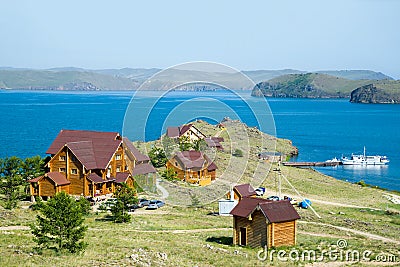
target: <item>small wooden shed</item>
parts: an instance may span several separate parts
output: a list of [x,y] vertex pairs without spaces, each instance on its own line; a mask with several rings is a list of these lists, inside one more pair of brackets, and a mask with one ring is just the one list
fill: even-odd
[[242,198],[247,197],[256,197],[257,195],[257,194],[254,188],[249,184],[242,184],[234,186],[232,191],[229,191],[226,195],[227,199],[231,199],[231,197],[230,195],[233,190],[234,197],[234,199],[240,201]]
[[236,245],[240,245],[252,247],[268,247],[291,246],[296,244],[296,220],[301,218],[290,202],[285,200],[277,201],[271,201],[259,198],[248,198],[246,197],[241,200],[231,212],[233,216],[233,243]]
[[53,196],[57,193],[63,191],[69,194],[69,190],[70,182],[63,175],[58,172],[49,172],[42,176],[29,180],[30,184],[30,191],[32,196],[42,196],[49,197]]

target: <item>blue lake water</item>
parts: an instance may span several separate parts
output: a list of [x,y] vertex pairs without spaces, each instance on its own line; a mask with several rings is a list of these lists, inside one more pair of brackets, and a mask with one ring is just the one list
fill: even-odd
[[[400,190],[400,105],[371,105],[353,104],[341,99],[320,100],[302,99],[268,99],[275,123],[277,136],[293,140],[294,145],[298,147],[300,152],[297,161],[321,161],[353,153],[361,153],[365,145],[369,154],[387,155],[391,161],[389,166],[365,168],[340,167],[332,168],[318,168],[319,171],[337,178],[353,182],[363,180],[371,184],[394,190]],[[49,145],[61,129],[84,129],[122,132],[125,113],[132,96],[132,92],[58,92],[0,91],[0,157],[12,156],[27,157],[39,154],[43,156]],[[194,97],[203,97],[211,93],[199,92],[176,92],[166,96],[157,106],[150,117],[144,138],[148,140],[156,139],[165,128],[164,122],[170,119],[169,124],[179,125],[187,119],[186,112],[177,111],[177,116],[170,118],[165,116],[175,107]],[[211,101],[203,101],[202,105],[197,104],[199,116],[206,110],[212,113],[212,121],[217,121],[228,115],[232,108],[239,118],[251,126],[258,125],[247,104],[257,100],[246,94],[243,100],[228,94],[213,92],[213,97],[225,103],[224,107],[210,105]],[[143,129],[134,126],[132,132],[124,131],[131,139],[142,138]],[[155,97],[150,94],[139,99],[139,103],[152,103]],[[268,111],[256,109],[256,113],[265,114],[259,118],[268,118]],[[134,121],[140,126],[140,120],[146,120],[138,114]],[[267,131],[273,133],[270,125],[266,125]]]

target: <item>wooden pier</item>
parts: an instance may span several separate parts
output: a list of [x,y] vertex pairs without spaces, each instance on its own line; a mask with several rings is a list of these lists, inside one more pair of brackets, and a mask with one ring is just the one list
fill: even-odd
[[343,164],[340,162],[283,162],[284,167],[285,166],[296,167],[314,167],[312,166],[319,167],[328,167],[337,166]]

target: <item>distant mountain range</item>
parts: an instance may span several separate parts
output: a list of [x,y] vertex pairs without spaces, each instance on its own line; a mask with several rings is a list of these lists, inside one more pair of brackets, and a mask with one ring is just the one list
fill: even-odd
[[[70,67],[56,68],[43,70],[0,67],[0,89],[50,90],[133,90],[138,89],[141,84],[149,78],[160,71],[162,69],[153,68],[149,69],[139,68],[107,69],[94,70]],[[202,77],[206,80],[209,77],[214,77],[218,82],[218,78],[233,89],[252,89],[242,82],[238,74],[227,75],[225,74],[207,72],[182,70],[173,70],[157,77],[145,88],[149,90],[166,90],[179,84],[188,78],[192,77],[197,80]],[[337,77],[356,82],[345,82],[360,85],[366,84],[357,80],[392,80],[394,79],[382,73],[366,70],[341,70],[337,71],[317,71],[318,74],[327,74]],[[284,70],[266,70],[242,71],[256,83],[267,81],[281,76],[286,77],[290,74],[309,75],[304,71],[288,69]],[[346,90],[345,94],[350,94]]]

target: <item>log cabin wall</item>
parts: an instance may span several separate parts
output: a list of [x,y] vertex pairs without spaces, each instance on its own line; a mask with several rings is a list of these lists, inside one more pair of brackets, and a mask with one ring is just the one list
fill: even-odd
[[57,153],[57,154],[52,157],[49,163],[50,172],[61,172],[62,168],[66,170],[67,166],[67,149],[65,146],[64,148]]
[[39,192],[40,196],[46,196],[46,197],[50,196],[54,196],[56,192],[56,187],[54,183],[50,178],[46,177],[45,177],[39,181],[39,188],[40,186]]
[[272,236],[269,243],[269,247],[273,246],[278,247],[283,245],[288,246],[295,245],[296,241],[295,239],[295,235],[296,221],[289,221],[287,222],[275,223],[271,224],[271,228],[269,229]]
[[122,144],[121,144],[118,149],[115,153],[113,157],[113,161],[115,172],[114,178],[115,177],[117,172],[124,172],[125,170],[125,163],[124,150]]
[[60,192],[64,192],[68,194],[69,194],[69,189],[70,185],[68,183],[67,185],[57,186],[56,189],[57,193]]
[[71,182],[69,190],[70,191],[69,193],[73,195],[82,195],[80,194],[86,195],[85,188],[85,182],[83,166],[70,151],[68,151],[68,157],[67,161],[68,165],[67,175],[67,179]]
[[264,216],[261,211],[255,211],[251,216],[252,220],[242,217],[234,216],[234,221],[235,219],[234,226],[235,229],[234,234],[234,238],[235,244],[241,244],[240,228],[246,228],[246,231],[247,241],[246,245],[250,247],[262,247],[267,244],[266,230],[267,228],[266,220]]

